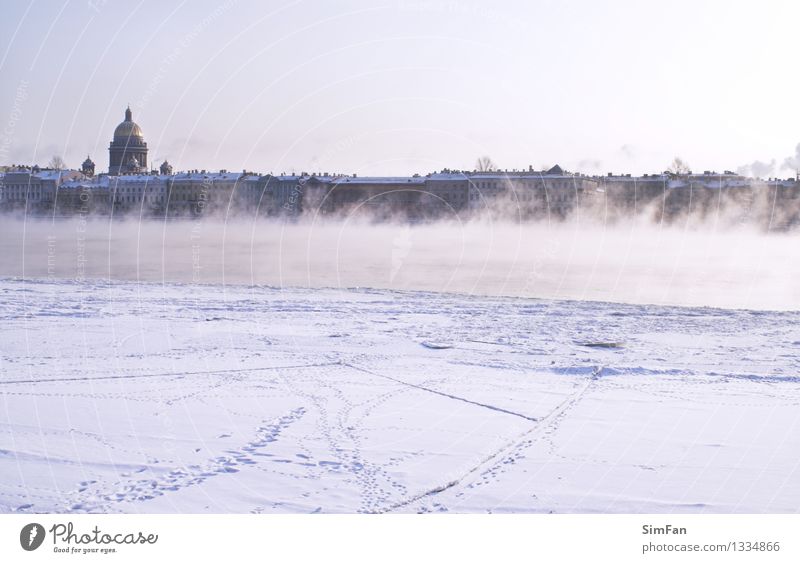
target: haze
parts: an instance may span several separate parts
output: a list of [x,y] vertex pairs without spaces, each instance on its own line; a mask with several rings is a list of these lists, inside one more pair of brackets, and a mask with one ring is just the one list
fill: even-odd
[[247,220],[155,221],[92,219],[57,220],[6,218],[0,222],[0,277],[21,277],[27,279],[132,280],[155,282],[211,283],[300,287],[381,288],[544,298],[757,309],[800,310],[800,263],[786,258],[796,254],[796,234],[762,233],[743,227],[716,231],[710,224],[699,228],[683,223],[667,227],[637,220],[614,226],[586,223],[445,222],[425,225],[367,224],[356,220],[286,223]]

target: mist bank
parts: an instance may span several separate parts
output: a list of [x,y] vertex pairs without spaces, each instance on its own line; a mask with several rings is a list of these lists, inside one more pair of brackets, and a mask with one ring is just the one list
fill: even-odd
[[753,309],[800,310],[800,264],[796,260],[798,233],[764,233],[752,227],[717,228],[712,224],[655,225],[648,221],[607,224],[585,221],[515,223],[507,221],[440,222],[416,225],[397,223],[377,224],[354,220],[280,222],[261,220],[182,220],[166,221],[100,218],[51,220],[0,217],[0,276],[36,279],[111,280],[309,287],[361,287],[521,297]]

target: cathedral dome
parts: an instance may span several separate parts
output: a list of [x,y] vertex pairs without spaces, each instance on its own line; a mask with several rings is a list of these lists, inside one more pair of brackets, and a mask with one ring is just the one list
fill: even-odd
[[132,112],[128,106],[125,113],[125,120],[117,126],[114,132],[114,139],[125,141],[132,137],[143,139],[143,134],[139,125],[132,121]]
[[[140,169],[146,171],[148,167],[147,159],[148,149],[141,128],[132,119],[132,113],[129,106],[125,112],[125,120],[116,127],[113,139],[109,146],[109,175],[118,175],[131,173]],[[133,167],[130,166],[134,160]]]

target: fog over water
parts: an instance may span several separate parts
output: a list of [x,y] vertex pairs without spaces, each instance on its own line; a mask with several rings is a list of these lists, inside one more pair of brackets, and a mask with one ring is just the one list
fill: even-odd
[[52,220],[0,217],[0,277],[120,280],[314,287],[364,287],[526,297],[758,309],[800,310],[800,266],[797,233],[761,233],[749,228],[717,230],[711,225],[664,227],[645,222],[621,223],[613,226],[589,223],[444,222],[420,225],[374,224],[352,220],[288,223],[238,219],[234,220],[168,221],[100,218]]

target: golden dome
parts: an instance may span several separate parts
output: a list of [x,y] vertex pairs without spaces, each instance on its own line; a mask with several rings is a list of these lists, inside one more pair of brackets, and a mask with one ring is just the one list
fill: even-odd
[[132,114],[130,108],[127,108],[125,114],[125,120],[117,126],[114,132],[114,138],[126,141],[131,137],[143,138],[143,134],[139,125],[132,121]]

